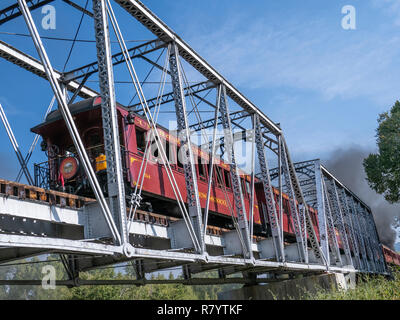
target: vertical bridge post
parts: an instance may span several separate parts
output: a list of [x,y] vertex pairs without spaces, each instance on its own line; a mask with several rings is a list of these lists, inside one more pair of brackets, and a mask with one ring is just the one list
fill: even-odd
[[308,261],[307,244],[306,242],[307,240],[303,238],[303,233],[301,227],[301,223],[299,215],[299,211],[295,202],[296,198],[295,199],[295,194],[293,186],[293,182],[290,176],[290,172],[289,161],[286,148],[282,138],[281,142],[282,158],[283,165],[282,167],[284,175],[285,183],[287,191],[289,198],[289,202],[290,210],[294,228],[300,260],[301,261],[307,263]]
[[321,165],[319,160],[314,161],[314,171],[316,190],[316,194],[318,214],[318,220],[320,239],[320,243],[322,252],[325,258],[326,264],[328,268],[330,265],[329,240],[328,232],[327,219],[325,200],[324,194],[323,181],[322,182],[323,177],[321,171]]
[[117,243],[121,243],[121,239],[119,231],[115,224],[112,216],[99,184],[84,146],[80,137],[80,135],[67,104],[66,97],[59,83],[54,70],[51,64],[38,32],[35,24],[25,0],[18,0],[19,7],[24,18],[31,35],[37,51],[40,57],[47,78],[51,86],[58,103],[59,108],[78,154],[85,172],[87,174],[89,182],[98,201],[107,224],[114,239]]
[[350,197],[349,201],[352,213],[353,225],[355,228],[355,232],[358,238],[359,244],[360,249],[361,247],[361,254],[363,263],[363,267],[362,270],[365,271],[371,271],[370,266],[368,262],[365,243],[361,228],[360,227],[359,218],[356,207],[355,202],[352,197],[351,199]]
[[344,223],[343,215],[339,197],[337,190],[335,181],[332,178],[331,183],[330,198],[333,205],[333,211],[335,215],[336,226],[338,230],[343,247],[347,261],[347,265],[353,265],[348,239],[345,228]]
[[219,89],[223,91],[217,96],[220,96],[220,102],[221,122],[224,130],[225,148],[227,154],[230,167],[232,186],[234,202],[238,219],[239,229],[239,237],[241,237],[241,241],[244,246],[243,251],[244,257],[249,259],[253,258],[252,247],[251,249],[252,240],[250,237],[249,227],[247,219],[240,179],[235,157],[233,135],[229,110],[227,98],[226,89],[224,85],[220,85]]
[[364,210],[359,202],[358,204],[357,202],[357,207],[356,209],[358,213],[361,229],[364,236],[364,240],[367,251],[367,255],[369,256],[371,271],[378,271],[377,267],[374,254],[373,254],[371,237],[372,235],[368,229],[366,222],[366,218]]
[[189,214],[191,218],[191,222],[194,228],[199,247],[197,249],[195,243],[194,245],[198,252],[202,254],[206,247],[202,244],[204,240],[202,222],[203,222],[199,196],[195,164],[191,142],[189,126],[187,115],[186,102],[184,93],[178,47],[175,43],[172,43],[169,59],[171,77],[174,96],[178,135],[181,142],[181,155],[184,156],[182,161],[184,170],[189,210]]
[[340,194],[339,192],[340,202],[341,202],[344,216],[344,220],[347,227],[349,241],[351,244],[352,249],[354,257],[354,263],[356,268],[361,269],[362,267],[360,257],[359,247],[354,230],[352,221],[351,217],[351,213],[349,209],[345,189],[342,188]]
[[96,45],[99,71],[99,83],[101,94],[101,104],[104,140],[104,146],[107,164],[107,180],[109,203],[114,220],[121,235],[121,244],[129,242],[128,236],[126,212],[126,204],[124,183],[122,173],[122,169],[121,150],[119,138],[118,121],[114,84],[113,67],[111,56],[111,50],[106,5],[105,0],[93,0],[93,8],[95,28]]
[[277,215],[273,192],[267,160],[265,154],[264,141],[262,135],[260,121],[258,116],[256,115],[254,120],[255,132],[255,139],[260,167],[261,172],[260,177],[263,187],[271,229],[274,247],[276,255],[277,261],[285,261],[282,235],[279,221]]
[[386,264],[385,260],[382,246],[379,237],[374,220],[372,213],[366,210],[368,222],[369,222],[371,231],[371,234],[375,242],[375,245],[377,253],[379,257],[378,261],[379,261],[380,268],[380,272],[386,272]]
[[365,208],[362,209],[365,220],[365,224],[367,231],[369,235],[372,254],[375,262],[375,271],[380,272],[382,272],[382,267],[380,253],[379,247],[377,242],[377,238],[374,231],[373,224],[373,220],[372,213],[368,212]]
[[337,239],[336,234],[335,226],[332,214],[332,209],[331,203],[329,200],[328,190],[325,181],[324,176],[322,179],[323,189],[323,193],[325,201],[325,210],[327,218],[328,234],[330,242],[331,247],[331,251],[333,255],[336,259],[335,263],[337,263],[338,262],[342,267],[342,262],[340,254],[340,251]]

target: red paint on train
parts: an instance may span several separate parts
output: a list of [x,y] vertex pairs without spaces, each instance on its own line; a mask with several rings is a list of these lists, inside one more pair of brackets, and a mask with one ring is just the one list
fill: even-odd
[[[75,175],[71,178],[67,175],[62,177],[63,182],[61,187],[59,180],[64,168],[60,168],[61,163],[72,163],[64,160],[69,157],[75,157],[73,144],[59,111],[54,111],[47,116],[45,122],[31,129],[32,132],[40,134],[44,142],[42,149],[47,149],[49,159],[47,163],[49,179],[51,188],[72,188],[76,193],[88,196],[91,191],[81,167],[80,174]],[[129,189],[127,194],[135,188],[145,146],[145,136],[150,127],[145,119],[118,104],[117,109],[120,134],[120,141],[124,155],[124,178]],[[100,104],[101,98],[97,97],[84,100],[69,106],[94,169],[101,167],[96,163],[96,159],[99,155],[104,154],[103,135]],[[220,160],[219,164],[214,167],[210,206],[211,215],[225,217],[227,221],[231,218],[231,209],[236,213],[231,186],[230,169],[229,165]],[[168,178],[165,168],[157,157],[151,156],[148,163],[143,184],[143,190],[146,198],[169,203],[173,203],[176,199]],[[182,197],[186,201],[186,187],[182,164],[178,160],[177,155],[180,145],[179,140],[164,128],[158,125],[157,129],[167,151],[167,157],[174,162],[171,166]],[[196,146],[192,146],[193,154],[199,160],[196,166],[201,207],[205,208],[209,167],[208,162],[209,154],[205,153]],[[255,178],[254,223],[261,231],[265,221],[269,224],[265,197],[262,184],[259,180]],[[286,236],[294,238],[294,229],[292,215],[290,211],[289,196],[282,193],[282,206],[283,230]],[[250,175],[239,170],[246,212],[248,218],[250,203]],[[398,254],[384,246],[385,257],[388,262],[400,265],[400,259]],[[313,226],[319,241],[319,235],[317,210],[308,207]],[[279,216],[279,190],[273,188],[277,213]],[[106,179],[105,170],[98,170],[99,181],[105,186]],[[216,179],[218,169],[222,178],[222,183]],[[336,229],[340,249],[343,243]],[[224,188],[228,196],[225,197]]]

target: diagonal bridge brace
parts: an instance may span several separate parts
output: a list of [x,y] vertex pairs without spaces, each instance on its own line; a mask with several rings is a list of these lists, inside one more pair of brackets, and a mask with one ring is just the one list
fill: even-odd
[[27,26],[34,42],[37,51],[42,61],[42,66],[58,102],[60,111],[63,117],[76,149],[83,166],[101,209],[115,242],[117,245],[121,245],[125,242],[121,237],[120,233],[114,221],[111,213],[96,176],[94,172],[87,154],[67,104],[66,97],[60,86],[59,82],[48,57],[26,2],[26,0],[18,0],[19,5]]

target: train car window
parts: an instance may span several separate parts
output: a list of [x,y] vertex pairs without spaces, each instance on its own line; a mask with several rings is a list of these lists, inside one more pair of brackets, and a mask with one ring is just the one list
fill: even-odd
[[168,160],[168,161],[172,162],[170,151],[170,145],[169,141],[165,141],[165,150],[166,156]]
[[181,153],[181,148],[182,147],[178,146],[177,151],[177,161],[176,161],[178,168],[183,168],[183,164],[180,160],[182,156]]
[[246,189],[245,186],[244,180],[241,176],[240,181],[242,189],[243,195],[247,195]]
[[175,168],[175,167],[177,163],[177,156],[175,150],[176,152],[176,145],[167,141],[168,157],[170,160],[171,167]]
[[282,202],[283,208],[283,213],[286,213],[284,214],[289,215],[289,203],[287,199],[283,198],[283,204]]
[[317,226],[316,216],[314,212],[313,212],[310,214],[313,222],[314,226]]
[[[210,171],[211,165],[212,164],[208,163],[206,164],[207,174],[208,180],[210,177]],[[215,183],[216,175],[214,170],[212,173],[212,183]]]
[[249,181],[245,180],[246,189],[248,194],[250,195],[251,194],[251,190],[250,183]]
[[[157,159],[158,158],[160,153],[159,154],[159,149],[157,144],[154,140],[154,143],[151,144],[151,155],[155,158]],[[156,139],[158,139],[157,136]]]
[[313,217],[314,217],[315,225],[316,226],[318,226],[318,219],[317,212],[314,212]]
[[85,145],[87,150],[90,157],[95,158],[101,154],[104,153],[104,148],[102,138],[102,133],[99,129],[95,128],[93,128],[88,131],[85,135],[86,144]]
[[[207,162],[205,165],[207,173],[208,178],[210,175],[210,163]],[[214,175],[213,173],[213,177],[214,179]]]
[[218,183],[219,186],[222,187],[223,180],[221,179],[224,179],[222,174],[221,171],[222,169],[218,166],[216,166],[216,179]]
[[223,172],[224,170],[224,174],[225,184],[227,188],[231,188],[231,181],[230,172],[224,169]]
[[204,164],[202,164],[202,160],[201,157],[198,157],[198,169],[199,177],[203,179],[204,181],[206,178],[206,176],[204,168]]
[[141,130],[140,129],[136,127],[135,130],[136,136],[137,150],[142,153],[145,151],[146,144],[145,137],[145,131]]
[[315,225],[315,216],[313,212],[309,210],[310,217],[313,225]]
[[315,219],[314,212],[309,211],[312,224],[315,226]]

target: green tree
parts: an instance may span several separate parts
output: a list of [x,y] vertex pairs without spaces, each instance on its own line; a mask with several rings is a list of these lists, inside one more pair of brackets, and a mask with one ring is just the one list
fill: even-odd
[[378,127],[376,131],[378,154],[370,154],[364,161],[364,167],[370,187],[378,193],[383,194],[386,200],[392,203],[400,201],[400,102],[396,101],[390,111],[380,114],[378,120]]
[[[180,300],[211,299],[217,299],[218,292],[226,288],[230,288],[235,285],[220,286],[218,285],[194,286],[189,286],[181,284],[152,284],[143,286],[129,285],[112,285],[102,286],[92,285],[69,288],[58,286],[54,289],[45,289],[40,286],[0,286],[0,300],[65,300]],[[47,264],[55,267],[57,280],[62,280],[68,278],[58,255],[43,256],[11,262],[9,266],[4,265],[0,267],[0,279],[19,280],[40,280],[43,278],[42,267]],[[90,280],[119,280],[136,279],[136,275],[132,267],[128,264],[122,272],[117,272],[118,268],[107,267],[80,273],[80,278]],[[205,272],[198,277],[216,277],[216,272]],[[163,274],[154,274],[150,277],[157,280],[166,279]],[[175,278],[172,272],[167,277],[171,280]]]
[[[112,285],[108,285],[106,286],[85,286],[75,287],[69,290],[64,298],[66,299],[81,300],[118,300],[123,299],[121,287]],[[80,274],[80,278],[88,280],[112,280],[123,279],[123,277],[120,273],[116,273],[113,268],[106,268],[104,269],[99,269],[89,272],[85,272]]]
[[[86,286],[76,287],[67,292],[64,298],[67,299],[92,300],[170,300],[197,299],[196,295],[191,287],[180,284],[158,284],[154,285],[137,286],[135,285],[105,286]],[[81,278],[91,280],[102,280],[106,279],[110,280],[123,279],[135,279],[131,273],[116,273],[114,268],[106,268],[87,272],[81,273]],[[156,276],[152,275],[152,279],[166,279],[163,275],[160,274]],[[171,272],[168,279],[173,279],[173,276]]]
[[[59,257],[56,255],[49,255],[43,260],[36,257],[35,258],[19,260],[14,262],[9,266],[4,265],[0,267],[0,279],[9,280],[40,280],[43,278],[42,267],[47,264],[55,267],[57,279],[60,280],[65,278],[65,273],[62,264],[58,262],[53,262]],[[45,289],[40,286],[5,285],[7,286],[0,286],[0,299],[15,300],[47,300],[62,299],[65,295],[68,289],[61,287],[57,287],[54,289]],[[37,263],[41,261],[49,261],[47,262]]]
[[[194,286],[192,287],[197,299],[204,300],[217,300],[218,298],[218,293],[225,291],[236,289],[241,287],[241,285],[237,284],[227,284],[223,285],[202,285]],[[198,275],[198,277],[203,278],[218,278],[218,272],[216,271],[207,271]]]
[[393,273],[393,279],[389,279],[382,276],[368,277],[361,278],[355,289],[350,289],[346,291],[335,288],[328,290],[320,290],[314,294],[308,294],[304,296],[304,299],[311,300],[400,300],[400,272],[399,268],[394,268]]

